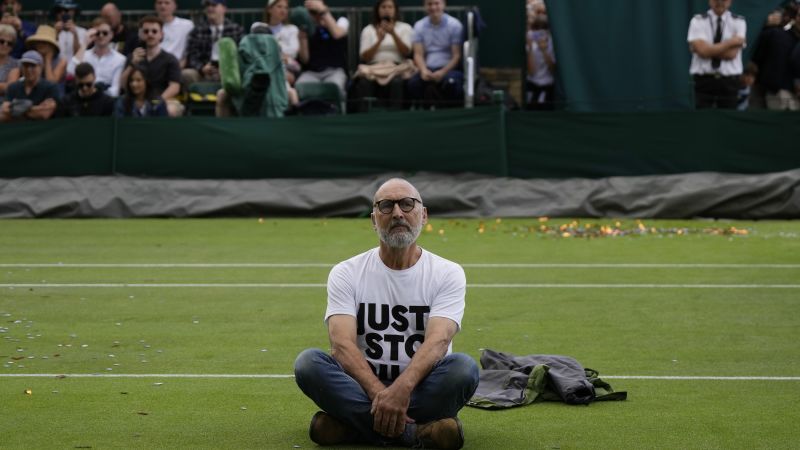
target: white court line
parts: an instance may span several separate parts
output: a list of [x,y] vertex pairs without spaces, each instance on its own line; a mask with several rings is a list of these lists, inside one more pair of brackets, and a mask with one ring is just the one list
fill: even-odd
[[[488,289],[800,289],[800,284],[571,284],[533,283],[499,284],[467,284],[467,288]],[[0,284],[0,288],[152,288],[325,288],[327,284],[321,283],[7,283]]]
[[[157,378],[210,379],[282,379],[295,378],[290,374],[118,374],[97,373],[93,374],[0,374],[0,378],[53,378],[57,377],[76,378]],[[637,375],[610,375],[599,377],[603,379],[655,380],[676,381],[694,380],[701,381],[800,381],[800,377],[786,376],[659,376]]]
[[[0,263],[0,268],[331,268],[335,264],[329,263]],[[621,268],[645,269],[654,268],[692,269],[699,268],[732,269],[800,269],[800,264],[681,264],[661,263],[645,264],[627,263],[503,263],[498,264],[470,263],[463,263],[461,267],[468,268],[610,268],[614,269]]]

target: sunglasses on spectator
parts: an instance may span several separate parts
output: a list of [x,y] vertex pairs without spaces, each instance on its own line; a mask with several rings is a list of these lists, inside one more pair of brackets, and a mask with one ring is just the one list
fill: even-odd
[[110,31],[102,30],[98,30],[96,33],[96,35],[101,36],[107,36],[111,34],[111,32]]
[[155,35],[159,33],[159,29],[157,29],[153,28],[149,29],[146,28],[141,31],[146,34],[151,34]]
[[382,214],[390,214],[394,209],[395,204],[399,205],[401,210],[402,211],[407,213],[413,210],[416,202],[422,203],[421,201],[415,198],[410,197],[406,197],[398,200],[394,200],[386,199],[375,202],[374,205]]
[[80,82],[76,84],[79,89],[90,88],[94,86],[94,82]]
[[0,39],[0,45],[5,45],[11,47],[13,47],[15,43],[14,41],[8,40]]

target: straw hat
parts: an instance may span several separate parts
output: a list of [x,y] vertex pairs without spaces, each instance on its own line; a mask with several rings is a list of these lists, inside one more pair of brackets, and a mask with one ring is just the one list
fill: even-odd
[[59,47],[58,43],[56,39],[56,32],[54,28],[50,26],[46,25],[40,25],[37,29],[35,34],[27,38],[25,42],[27,48],[31,48],[32,44],[38,42],[42,42],[50,44],[55,47],[57,53],[59,51]]

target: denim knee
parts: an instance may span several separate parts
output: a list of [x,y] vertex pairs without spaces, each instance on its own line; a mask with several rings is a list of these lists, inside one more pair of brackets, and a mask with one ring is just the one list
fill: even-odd
[[453,386],[459,386],[472,393],[477,387],[479,380],[479,372],[478,367],[473,358],[468,355],[461,353],[453,353],[446,358],[447,362],[447,373],[446,377],[448,384],[452,383]]
[[294,364],[294,370],[295,378],[298,384],[307,378],[313,376],[318,373],[318,364],[328,355],[321,350],[312,348],[302,351],[297,357]]

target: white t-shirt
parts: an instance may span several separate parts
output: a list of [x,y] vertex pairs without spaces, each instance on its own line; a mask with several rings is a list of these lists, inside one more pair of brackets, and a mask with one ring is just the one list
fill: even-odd
[[[75,53],[74,51],[74,35],[70,31],[63,30],[58,33],[57,39],[59,46],[60,52],[59,56],[67,60],[68,61],[67,74],[70,75],[74,74],[74,65],[70,64],[71,61]],[[78,26],[74,26],[80,43],[79,45],[85,47],[87,44],[87,31],[85,28]]]
[[[377,247],[338,264],[331,270],[328,280],[328,304],[325,317],[326,322],[333,315],[349,315],[355,317],[357,322],[357,344],[380,380],[392,381],[406,368],[412,357],[424,340],[425,330],[429,317],[443,317],[453,320],[460,328],[465,306],[466,278],[461,266],[424,250],[416,264],[406,270],[391,270],[381,261]],[[448,354],[452,352],[452,343],[448,349]]]
[[112,48],[108,53],[102,56],[98,56],[94,50],[87,50],[84,55],[84,61],[92,65],[95,71],[96,82],[102,82],[109,86],[105,93],[114,98],[119,95],[120,85],[120,78],[126,64],[126,58],[121,54]]
[[[398,50],[394,39],[391,35],[386,34],[377,51],[372,60],[367,62],[370,64],[378,62],[389,61],[400,63],[409,58],[409,55],[401,55]],[[377,33],[374,26],[371,24],[365,27],[362,31],[360,41],[360,53],[362,54],[367,50],[373,47],[377,41]],[[409,24],[402,22],[396,22],[394,28],[401,41],[410,49],[413,29]]]
[[[702,58],[693,51],[690,69],[690,74],[697,75],[708,75],[717,72],[724,76],[740,75],[743,71],[742,54],[741,49],[733,60],[721,60],[719,69],[713,69],[712,59]],[[717,26],[717,17],[712,9],[704,15],[695,15],[690,23],[687,39],[689,43],[696,40],[703,40],[709,44],[713,44]],[[722,14],[722,42],[735,36],[746,37],[747,28],[745,19],[728,11]]]
[[273,35],[280,45],[281,52],[291,58],[296,59],[300,48],[299,39],[299,31],[298,27],[292,24],[277,24],[279,25],[269,27]]
[[161,44],[161,49],[173,54],[179,61],[183,58],[188,40],[188,36],[194,27],[194,23],[190,20],[178,17],[174,17],[173,21],[163,24],[163,40]]

